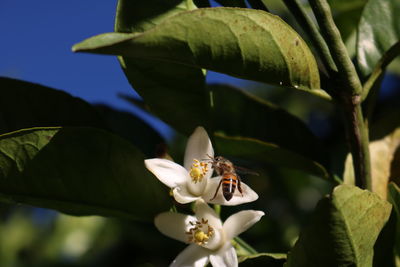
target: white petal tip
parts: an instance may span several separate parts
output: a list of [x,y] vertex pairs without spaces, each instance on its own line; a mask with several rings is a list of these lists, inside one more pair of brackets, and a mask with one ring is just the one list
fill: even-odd
[[195,196],[189,193],[185,187],[183,186],[179,187],[177,187],[173,189],[173,194],[174,198],[177,202],[181,204],[185,204],[193,202],[199,199],[200,197]]

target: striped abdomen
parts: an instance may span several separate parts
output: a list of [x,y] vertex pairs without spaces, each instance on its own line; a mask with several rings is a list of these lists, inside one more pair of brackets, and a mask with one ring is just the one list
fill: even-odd
[[222,190],[224,198],[228,201],[231,199],[234,193],[237,186],[238,177],[237,176],[235,173],[225,173],[222,177]]

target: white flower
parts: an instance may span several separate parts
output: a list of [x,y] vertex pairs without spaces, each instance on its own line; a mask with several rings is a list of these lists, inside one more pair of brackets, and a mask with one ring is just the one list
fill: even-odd
[[221,179],[221,177],[211,178],[213,171],[210,161],[210,157],[214,157],[214,151],[210,140],[206,132],[203,127],[197,127],[193,134],[189,137],[184,158],[184,167],[170,160],[157,158],[145,160],[145,166],[163,183],[172,189],[173,194],[176,201],[183,204],[192,202],[202,198],[207,202],[222,205],[236,205],[253,201],[257,199],[258,195],[242,181],[241,185],[243,196],[237,189],[231,200],[226,201],[219,191],[217,197],[212,200]]
[[236,252],[231,243],[232,239],[248,229],[254,224],[259,221],[264,214],[262,211],[248,210],[241,211],[232,215],[223,223],[221,221],[215,211],[208,206],[203,200],[197,200],[195,208],[195,216],[188,215],[170,212],[165,212],[158,215],[155,219],[155,225],[160,232],[169,237],[190,244],[187,248],[182,251],[171,264],[172,267],[181,267],[188,266],[203,267],[210,261],[213,267],[231,267],[238,266],[238,262]]

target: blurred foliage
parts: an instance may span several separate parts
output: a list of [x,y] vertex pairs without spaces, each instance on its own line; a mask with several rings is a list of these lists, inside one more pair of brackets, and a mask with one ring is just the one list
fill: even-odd
[[89,267],[100,266],[166,266],[183,247],[177,246],[174,241],[160,235],[151,223],[136,223],[95,216],[85,217],[77,217],[61,214],[46,209],[2,205],[3,216],[1,217],[0,236],[0,266],[14,267],[25,266],[40,267],[61,266],[76,267],[85,266]]

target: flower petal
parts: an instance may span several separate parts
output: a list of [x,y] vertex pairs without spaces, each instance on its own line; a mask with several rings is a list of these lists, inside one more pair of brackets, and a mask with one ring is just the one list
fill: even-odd
[[203,267],[207,265],[209,260],[208,258],[209,254],[209,251],[195,244],[191,244],[182,251],[171,264],[170,267]]
[[209,180],[207,177],[203,177],[203,179],[202,180],[195,183],[194,181],[190,179],[187,183],[188,191],[189,189],[190,193],[196,196],[200,196],[203,195],[207,186],[207,184]]
[[245,210],[234,214],[227,218],[228,219],[224,222],[223,229],[223,230],[225,234],[226,240],[230,240],[237,236],[248,229],[249,228],[254,224],[260,220],[261,218],[265,213],[261,211],[251,210]]
[[222,229],[222,223],[219,217],[214,210],[210,207],[201,199],[200,199],[196,201],[194,209],[196,218],[199,220],[203,219],[208,220],[209,225],[216,229]]
[[190,221],[197,221],[196,217],[188,215],[178,213],[170,212],[164,212],[156,216],[154,222],[157,229],[162,233],[167,236],[185,243],[189,243],[188,241],[188,237],[186,233],[190,228]]
[[149,159],[145,160],[145,164],[146,168],[150,171],[163,183],[169,187],[173,188],[185,183],[190,180],[189,172],[184,168],[180,165],[173,162],[169,160],[165,159],[153,158],[155,159]]
[[[184,166],[188,171],[192,165],[194,159],[200,160],[209,159],[209,156],[214,157],[214,151],[210,140],[207,133],[203,127],[197,127],[194,132],[189,138],[187,143],[186,148],[184,159]],[[209,178],[212,175],[210,174]]]
[[211,254],[209,258],[211,263],[213,267],[233,267],[238,266],[238,261],[236,252],[232,245],[228,241],[227,244],[222,248],[215,253]]
[[199,199],[199,197],[195,196],[188,192],[186,186],[182,185],[182,186],[174,188],[173,191],[173,195],[175,199],[178,203],[185,204],[192,202],[193,202]]
[[213,197],[221,180],[221,176],[217,176],[219,177],[212,178],[208,180],[207,189],[206,187],[205,191],[202,196],[205,201],[209,203],[230,206],[237,205],[254,201],[258,199],[258,194],[247,185],[241,181],[241,186],[243,197],[237,188],[234,193],[232,198],[228,201],[225,199],[222,193],[222,186],[220,187],[216,197],[212,200]]

